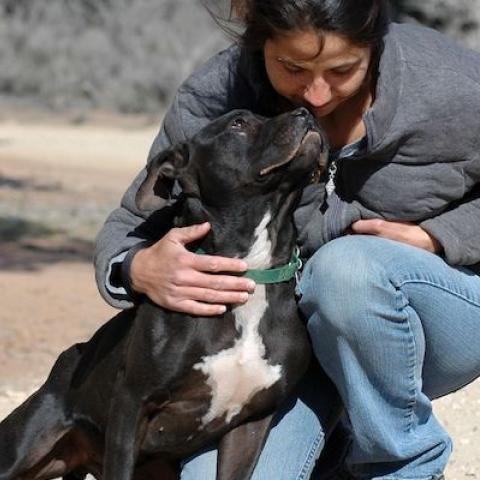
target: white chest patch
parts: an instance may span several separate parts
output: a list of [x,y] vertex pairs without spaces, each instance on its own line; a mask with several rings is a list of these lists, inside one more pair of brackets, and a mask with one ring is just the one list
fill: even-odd
[[[260,321],[264,314],[268,305],[266,299],[266,290],[264,285],[257,285],[255,291],[246,303],[233,309],[236,327],[241,334],[230,349],[224,350],[214,355],[203,357],[201,362],[194,365],[194,369],[199,370],[207,376],[207,384],[211,387],[212,398],[209,410],[201,419],[203,427],[213,420],[225,415],[227,424],[256,393],[271,386],[281,378],[281,365],[269,365],[265,358],[265,346],[258,330]],[[251,268],[259,269],[269,268],[271,260],[271,245],[266,227],[272,217],[268,212],[255,230],[255,240],[245,260]]]

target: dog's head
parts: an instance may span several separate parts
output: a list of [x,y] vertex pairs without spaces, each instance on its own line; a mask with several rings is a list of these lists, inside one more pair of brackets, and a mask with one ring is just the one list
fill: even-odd
[[233,111],[215,120],[197,133],[190,141],[175,146],[162,152],[152,159],[148,166],[148,175],[137,193],[136,202],[139,209],[151,211],[162,207],[168,197],[168,192],[174,180],[178,180],[186,197],[199,200],[206,211],[217,210],[252,202],[256,198],[274,195],[280,200],[294,191],[300,191],[309,181],[313,172],[325,168],[328,148],[325,136],[319,128],[314,119],[306,109],[300,109],[268,119],[243,110]]

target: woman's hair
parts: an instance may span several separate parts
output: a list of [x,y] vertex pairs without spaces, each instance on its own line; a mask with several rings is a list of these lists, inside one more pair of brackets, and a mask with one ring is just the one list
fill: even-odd
[[325,32],[336,33],[345,37],[357,46],[371,46],[376,53],[381,49],[383,38],[388,29],[390,18],[387,0],[231,0],[231,18],[237,18],[243,25],[245,30],[237,36],[242,45],[255,50],[262,49],[266,40],[270,39],[283,32],[312,28],[320,33]]

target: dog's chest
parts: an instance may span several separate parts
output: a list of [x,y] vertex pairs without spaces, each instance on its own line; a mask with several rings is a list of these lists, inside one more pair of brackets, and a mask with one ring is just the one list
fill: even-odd
[[[203,357],[201,362],[194,365],[194,369],[199,370],[207,376],[206,380],[211,389],[212,396],[209,409],[201,420],[202,427],[224,415],[227,423],[250,401],[257,392],[270,387],[278,381],[281,377],[282,370],[280,365],[270,365],[265,357],[266,350],[265,345],[259,331],[260,322],[268,306],[266,295],[266,289],[264,285],[257,285],[255,291],[250,297],[247,303],[236,307],[232,311],[235,317],[236,328],[241,334],[231,348],[221,351],[214,355]],[[269,268],[271,259],[271,243],[268,237],[266,226],[270,220],[271,215],[267,214],[257,228],[255,232],[255,240],[248,255],[245,259],[251,268]]]

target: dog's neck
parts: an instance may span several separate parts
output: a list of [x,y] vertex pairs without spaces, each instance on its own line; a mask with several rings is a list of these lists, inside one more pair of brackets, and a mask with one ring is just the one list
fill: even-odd
[[286,264],[290,261],[295,244],[295,230],[292,219],[293,209],[293,199],[289,198],[280,202],[272,201],[258,206],[258,201],[247,205],[238,205],[233,209],[224,209],[217,211],[205,208],[194,200],[186,199],[180,225],[188,225],[208,221],[211,225],[211,230],[207,236],[195,245],[193,249],[200,248],[207,253],[212,254],[245,259],[251,269],[267,269]]
[[269,229],[272,218],[270,210],[267,210],[262,218],[254,230],[253,241],[247,254],[240,257],[246,261],[249,269],[269,269],[272,265],[272,241],[271,239],[272,235],[271,228]]

